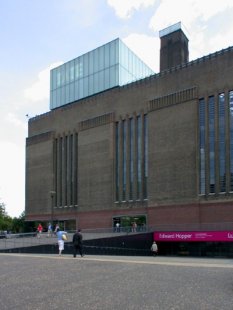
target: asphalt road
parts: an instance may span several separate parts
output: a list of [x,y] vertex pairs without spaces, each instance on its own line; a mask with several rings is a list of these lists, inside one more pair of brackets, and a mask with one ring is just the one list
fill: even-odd
[[150,310],[233,310],[233,260],[229,259],[154,257],[87,256],[74,258],[70,256],[19,254],[0,254],[0,310],[42,310],[53,309],[112,310]]

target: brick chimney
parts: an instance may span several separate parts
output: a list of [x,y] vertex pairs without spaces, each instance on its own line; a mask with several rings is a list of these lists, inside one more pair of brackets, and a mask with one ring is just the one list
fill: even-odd
[[161,42],[160,53],[160,71],[162,71],[184,63],[187,63],[189,60],[188,39],[184,32],[185,30],[180,21],[175,24],[164,29],[159,32]]

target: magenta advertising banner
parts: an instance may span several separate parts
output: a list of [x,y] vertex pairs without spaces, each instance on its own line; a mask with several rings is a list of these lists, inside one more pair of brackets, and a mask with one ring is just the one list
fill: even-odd
[[229,242],[229,241],[233,242],[233,231],[193,231],[169,232],[165,231],[167,232],[154,232],[154,240],[157,241],[162,242],[160,241],[169,242],[190,242],[201,241],[205,242],[210,241],[220,241]]

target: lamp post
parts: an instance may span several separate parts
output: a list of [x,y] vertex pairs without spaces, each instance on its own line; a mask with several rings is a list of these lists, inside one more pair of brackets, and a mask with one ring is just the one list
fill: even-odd
[[56,194],[56,192],[54,191],[50,191],[51,203],[51,222],[52,228],[53,230],[53,226],[54,214],[54,197]]

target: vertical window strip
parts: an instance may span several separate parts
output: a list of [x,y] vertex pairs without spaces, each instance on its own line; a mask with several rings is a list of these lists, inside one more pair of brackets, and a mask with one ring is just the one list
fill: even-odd
[[134,171],[134,119],[132,118],[130,118],[130,149],[129,153],[130,157],[130,188],[129,199],[132,200],[133,200],[133,189]]
[[63,185],[62,178],[62,169],[63,163],[62,165],[63,160],[62,151],[63,142],[63,138],[61,137],[60,136],[59,143],[59,169],[58,167],[59,173],[59,186],[60,192],[59,190],[60,195],[59,200],[59,206],[62,206],[62,198],[63,194],[62,187],[63,189],[62,183]]
[[215,193],[215,103],[214,96],[210,96],[208,101],[209,111],[209,192],[211,193]]
[[125,119],[122,123],[123,129],[123,175],[122,173],[123,181],[122,179],[123,189],[122,198],[124,202],[126,199],[126,158],[127,160],[126,156],[127,144],[126,146],[127,141],[126,137],[127,133],[127,128],[126,130],[127,125],[127,121]]
[[147,115],[144,115],[144,187],[143,198],[146,199],[147,199],[147,189],[148,171],[148,122]]
[[230,131],[230,191],[233,191],[233,90],[229,92],[229,113]]
[[56,137],[54,144],[54,162],[55,160],[54,165],[54,190],[56,194],[55,193],[54,199],[54,203],[53,207],[56,206],[57,206],[57,198],[58,190],[57,185],[58,187],[57,179],[58,169],[57,171],[58,167],[58,140]]
[[226,154],[225,135],[225,97],[224,93],[220,93],[222,94],[219,94],[219,104],[218,108],[219,112],[219,174],[220,188],[220,192],[226,192],[226,160],[225,162]]
[[205,177],[205,151],[206,153],[205,146],[205,101],[204,99],[200,99],[199,102],[199,158],[200,156],[199,163],[199,193],[202,195],[206,194],[205,193],[205,186],[206,182]]
[[70,204],[72,207],[74,203],[73,200],[73,183],[74,179],[73,177],[74,173],[73,158],[73,134],[70,135],[69,152],[69,159],[70,165],[69,172],[70,188]]
[[68,166],[68,136],[65,136],[64,143],[64,206],[67,206],[67,197],[68,195],[67,196],[68,184],[68,172],[67,174]]
[[116,195],[115,200],[118,201],[119,201],[119,122],[116,123],[115,134],[115,144],[116,142],[115,153],[116,162],[115,169],[115,175],[116,191]]
[[78,204],[78,135],[76,132],[74,135],[73,152],[74,156],[73,160],[74,172],[73,171],[74,175],[74,195],[73,193],[74,198],[73,201],[75,206],[79,205]]
[[141,118],[140,116],[141,115],[137,116],[137,199],[140,199],[141,187]]

